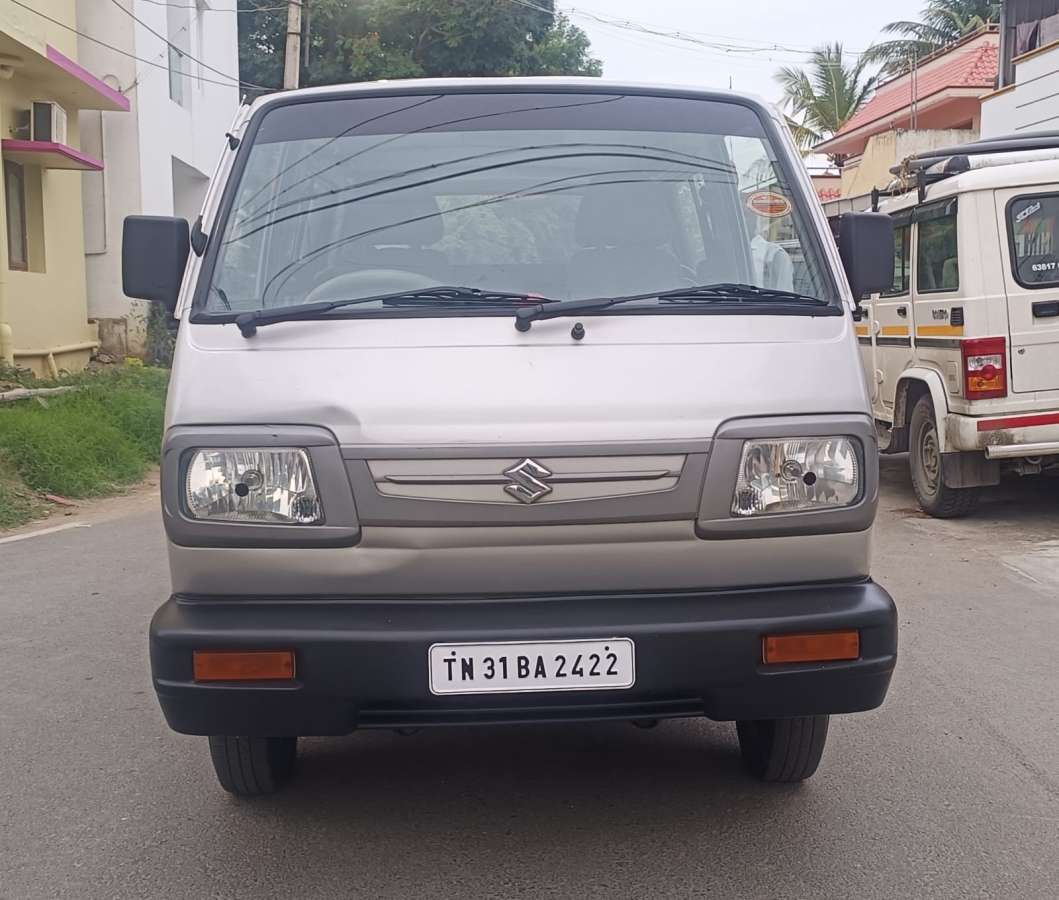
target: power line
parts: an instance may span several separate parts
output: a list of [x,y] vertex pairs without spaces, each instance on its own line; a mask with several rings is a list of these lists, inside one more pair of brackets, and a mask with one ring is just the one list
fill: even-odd
[[[121,55],[160,69],[170,70],[170,66],[142,57],[87,34],[68,24],[39,11],[20,0],[10,0],[11,3],[87,40],[111,50]],[[238,87],[240,83],[238,80],[221,81],[203,76],[177,70],[173,70],[182,76],[208,83],[231,87]],[[246,86],[271,92],[274,88],[243,82]]]
[[[771,42],[756,42],[762,46],[755,46],[751,43],[739,43],[733,38],[722,40],[707,40],[693,32],[665,29],[632,20],[610,17],[588,10],[573,7],[550,9],[529,0],[507,0],[517,5],[540,12],[552,14],[560,12],[590,20],[603,25],[645,35],[650,37],[665,38],[695,45],[727,54],[744,54],[785,52],[803,55],[810,55],[814,53],[813,49],[795,47]],[[851,56],[860,56],[864,51],[843,50]]]
[[[778,55],[770,55],[764,58],[759,56],[726,53],[705,47],[670,41],[665,38],[654,38],[636,31],[628,31],[617,27],[611,37],[619,40],[626,41],[638,47],[654,48],[659,47],[695,54],[702,58],[706,57],[723,61],[726,67],[774,67],[778,65],[791,65],[800,66],[805,65],[805,60],[786,58]],[[832,63],[821,62],[812,64],[827,68],[843,68],[843,63]]]
[[240,81],[238,76],[234,76],[215,68],[181,49],[171,42],[164,36],[149,25],[124,6],[117,0],[111,0],[112,4],[130,17],[153,35],[163,41],[170,49],[175,51],[181,56],[218,75],[231,80],[238,85]]
[[[175,33],[178,34],[188,29],[190,37],[190,27],[199,20],[202,9],[201,8],[193,15],[189,16],[188,21]],[[129,95],[142,81],[147,72],[138,72],[136,76],[126,89],[122,90],[124,94]],[[160,60],[166,57],[169,49],[168,46],[160,52],[155,59]]]
[[219,12],[243,14],[250,13],[277,11],[287,9],[283,6],[252,7],[245,9],[202,6],[196,3],[185,3],[167,2],[167,0],[142,0],[146,2],[159,6],[180,9],[195,9],[201,12]]

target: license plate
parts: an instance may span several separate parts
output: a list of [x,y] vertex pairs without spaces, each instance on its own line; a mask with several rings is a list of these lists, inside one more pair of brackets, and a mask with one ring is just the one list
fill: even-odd
[[633,641],[625,637],[606,640],[579,640],[456,644],[452,643],[434,644],[429,648],[429,667],[430,689],[433,694],[475,694],[632,688],[635,682],[635,654]]

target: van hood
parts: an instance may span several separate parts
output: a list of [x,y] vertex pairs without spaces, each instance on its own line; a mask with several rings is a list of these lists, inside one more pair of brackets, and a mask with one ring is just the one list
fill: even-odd
[[574,317],[537,322],[527,334],[517,332],[510,317],[347,319],[279,323],[260,328],[255,336],[245,340],[234,325],[181,324],[167,412],[167,425],[299,424],[327,427],[343,445],[453,446],[463,444],[525,444],[709,439],[726,419],[751,416],[869,412],[869,400],[849,316],[671,315],[584,316],[585,337],[578,342],[571,335]]

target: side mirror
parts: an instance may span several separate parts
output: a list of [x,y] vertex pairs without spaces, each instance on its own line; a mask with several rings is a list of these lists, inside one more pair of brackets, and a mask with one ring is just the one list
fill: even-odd
[[892,218],[885,213],[859,212],[842,215],[839,225],[839,246],[840,256],[855,300],[886,290],[892,285],[894,276],[894,228]]
[[190,247],[189,223],[183,218],[151,216],[129,216],[124,219],[122,249],[122,278],[123,292],[129,297],[159,302],[171,313],[175,310]]

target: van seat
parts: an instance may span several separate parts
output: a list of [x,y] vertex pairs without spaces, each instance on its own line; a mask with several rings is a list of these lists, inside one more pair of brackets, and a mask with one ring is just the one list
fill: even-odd
[[633,294],[674,288],[683,283],[683,270],[670,248],[675,225],[665,195],[666,185],[647,182],[588,189],[581,200],[575,225],[575,239],[582,249],[574,254],[570,263],[571,296],[579,297]]
[[343,230],[346,235],[361,234],[358,238],[339,245],[332,255],[334,266],[348,265],[351,269],[392,269],[419,273],[446,283],[451,279],[448,255],[430,246],[443,239],[444,231],[441,213],[434,198],[402,196],[400,192],[351,203],[348,208]]

